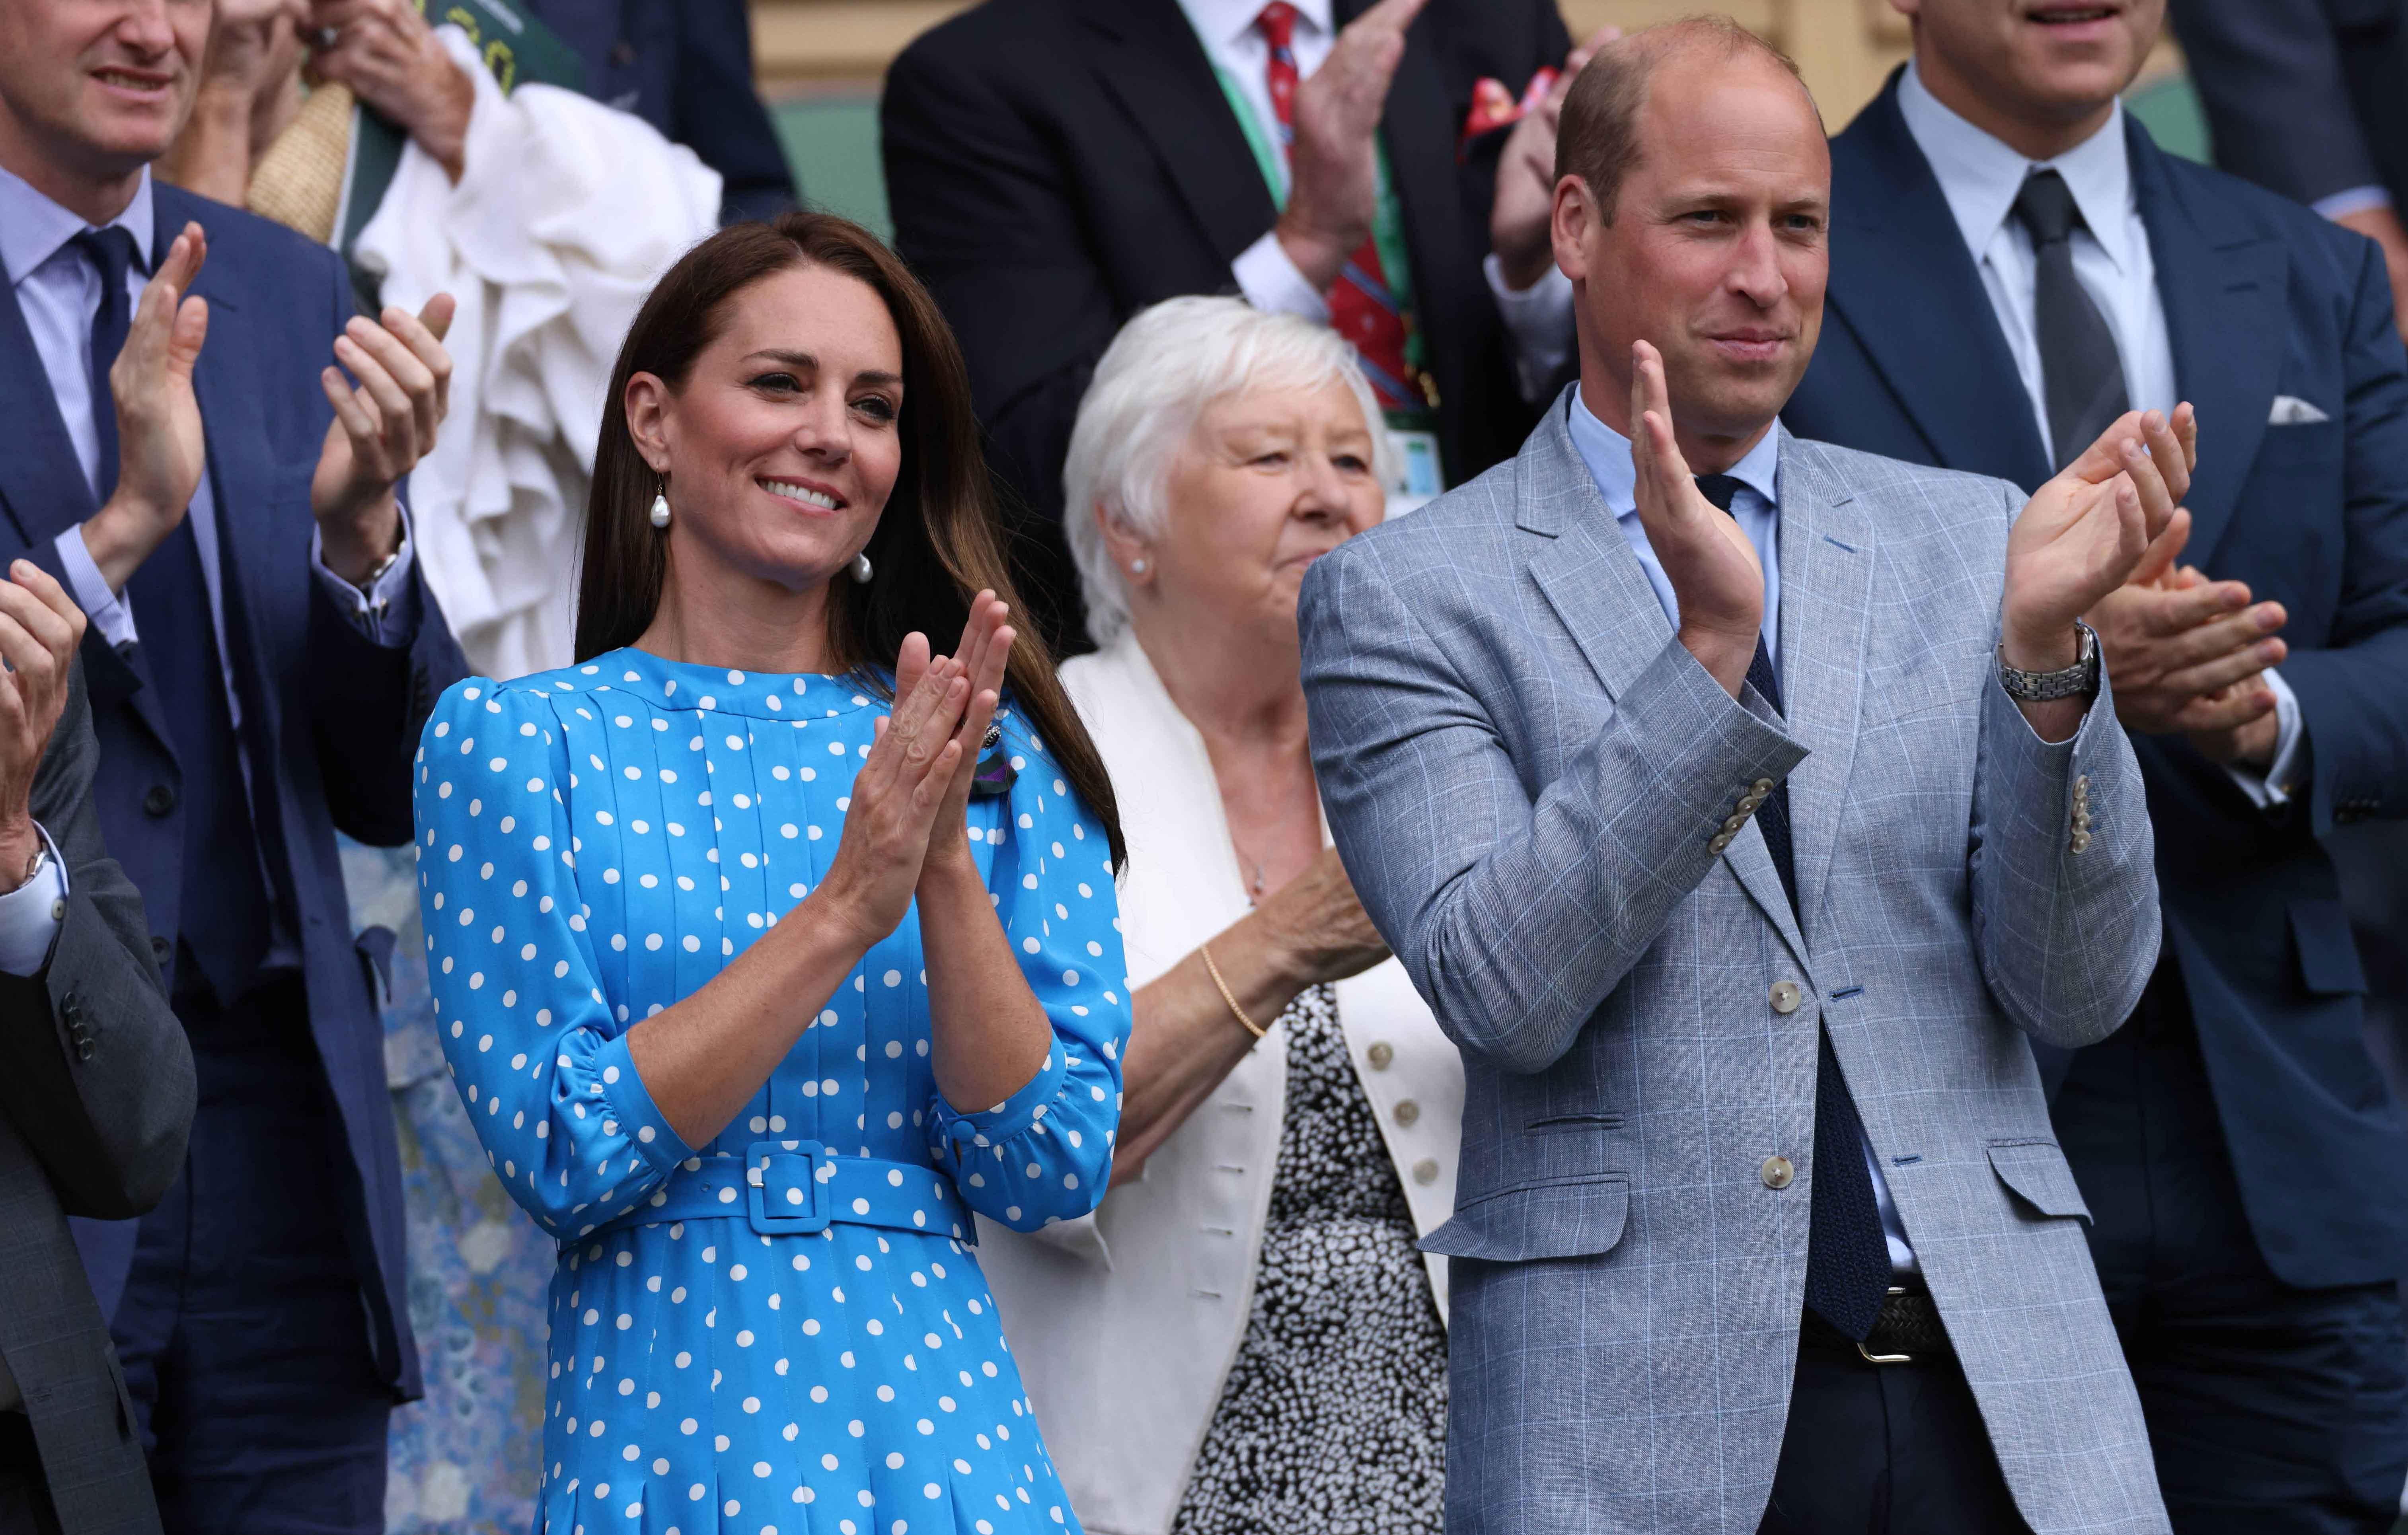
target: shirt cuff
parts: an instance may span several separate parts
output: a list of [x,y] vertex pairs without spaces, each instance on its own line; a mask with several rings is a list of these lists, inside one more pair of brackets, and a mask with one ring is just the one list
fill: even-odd
[[1572,287],[1561,269],[1550,263],[1540,279],[1526,291],[1513,291],[1504,280],[1500,259],[1492,252],[1484,262],[1483,271],[1512,343],[1517,384],[1526,403],[1537,404],[1552,379],[1557,375],[1570,355],[1574,333]]
[[2338,220],[2349,215],[2392,205],[2392,199],[2387,191],[2380,185],[2370,184],[2346,189],[2315,200],[2310,206],[2315,213],[2328,220]]
[[414,562],[414,540],[408,509],[400,507],[401,542],[394,559],[365,590],[333,572],[322,561],[322,533],[313,531],[309,563],[314,574],[337,608],[368,638],[386,648],[397,647],[410,639],[411,624],[407,596]]
[[82,537],[80,525],[68,527],[53,541],[72,595],[110,648],[121,650],[137,639],[129,600],[110,590]]
[[2263,775],[2243,764],[2226,764],[2227,774],[2259,810],[2270,810],[2289,803],[2293,787],[2291,780],[2305,733],[2299,699],[2274,668],[2263,672],[2263,679],[2276,699],[2278,735],[2272,761]]
[[1260,310],[1293,314],[1317,324],[1328,324],[1331,313],[1325,294],[1315,290],[1280,243],[1275,230],[1265,233],[1233,261],[1231,271],[1247,303]]
[[37,974],[48,962],[65,913],[65,899],[68,888],[64,864],[45,830],[36,827],[50,856],[35,878],[0,897],[0,972],[28,977]]

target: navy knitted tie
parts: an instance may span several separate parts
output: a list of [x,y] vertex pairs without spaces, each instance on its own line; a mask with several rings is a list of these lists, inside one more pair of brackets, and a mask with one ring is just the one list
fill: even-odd
[[[1887,1246],[1866,1160],[1864,1131],[1827,1032],[1820,1030],[1805,1303],[1845,1335],[1859,1341],[1868,1335],[1886,1295],[1891,1276]],[[1799,911],[1788,791],[1784,780],[1766,797],[1756,817],[1795,916]],[[1783,712],[1782,695],[1768,647],[1760,634],[1745,680],[1777,712]],[[1698,476],[1698,487],[1709,501],[1728,514],[1742,482],[1727,475]]]
[[69,242],[97,268],[101,280],[100,301],[91,328],[90,348],[91,408],[99,448],[95,498],[104,503],[113,494],[120,471],[120,445],[109,373],[129,332],[131,313],[129,274],[138,253],[133,235],[122,227],[115,226],[83,230]]

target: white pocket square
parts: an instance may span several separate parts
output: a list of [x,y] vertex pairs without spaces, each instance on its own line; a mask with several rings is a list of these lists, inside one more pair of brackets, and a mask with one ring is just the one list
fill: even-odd
[[2286,393],[2273,397],[2268,421],[2269,426],[2300,425],[2325,422],[2330,419],[2327,413],[2308,401]]

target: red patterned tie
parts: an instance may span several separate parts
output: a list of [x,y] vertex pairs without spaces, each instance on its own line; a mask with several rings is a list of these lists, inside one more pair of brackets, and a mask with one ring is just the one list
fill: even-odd
[[[1333,329],[1353,344],[1383,408],[1421,409],[1428,405],[1411,385],[1412,376],[1406,359],[1407,328],[1388,285],[1376,239],[1367,239],[1347,263],[1327,294]],[[1267,81],[1283,151],[1292,146],[1294,100],[1299,78],[1292,42],[1299,13],[1287,0],[1271,0],[1256,21],[1268,45]]]

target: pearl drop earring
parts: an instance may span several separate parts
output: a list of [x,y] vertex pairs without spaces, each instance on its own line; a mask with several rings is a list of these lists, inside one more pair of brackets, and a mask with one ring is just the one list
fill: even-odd
[[1133,574],[1142,574],[1148,569],[1148,563],[1142,557],[1132,561],[1131,570]]
[[866,585],[871,581],[874,572],[872,563],[866,552],[857,554],[850,568],[851,578],[857,584]]
[[672,518],[672,512],[666,496],[665,488],[655,497],[650,508],[649,519],[654,529],[667,529]]

